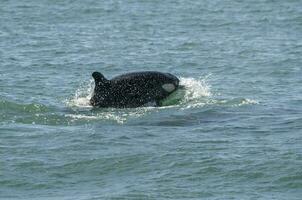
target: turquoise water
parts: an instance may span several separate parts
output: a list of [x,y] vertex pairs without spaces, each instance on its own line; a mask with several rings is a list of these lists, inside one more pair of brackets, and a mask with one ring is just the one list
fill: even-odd
[[[302,4],[300,0],[283,1],[279,0],[229,1],[208,0],[202,1],[160,1],[156,0],[136,1],[102,1],[0,0],[0,199],[210,199],[301,199],[302,190]],[[89,106],[88,101],[93,85],[91,73],[96,70],[101,72],[108,78],[130,71],[153,70],[173,73],[179,77],[186,90],[179,92],[164,102],[164,106],[159,108],[149,107],[133,109],[94,109]]]

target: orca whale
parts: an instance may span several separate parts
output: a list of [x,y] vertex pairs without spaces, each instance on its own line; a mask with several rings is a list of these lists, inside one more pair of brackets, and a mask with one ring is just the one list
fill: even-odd
[[164,73],[153,71],[145,71],[141,72],[135,72],[123,74],[115,77],[110,80],[106,79],[101,73],[97,72],[92,73],[95,83],[94,91],[90,100],[90,104],[95,107],[101,107],[128,108],[139,107],[149,105],[153,105],[160,106],[160,101],[167,97],[176,90],[178,89],[179,85],[179,79],[175,76],[169,73]]

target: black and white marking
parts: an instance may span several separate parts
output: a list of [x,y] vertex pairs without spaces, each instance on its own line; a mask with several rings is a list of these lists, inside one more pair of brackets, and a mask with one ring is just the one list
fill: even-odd
[[115,107],[119,108],[134,107],[138,107],[148,105],[153,105],[160,106],[160,100],[163,100],[176,90],[179,86],[179,79],[175,76],[169,73],[164,73],[152,71],[147,71],[143,72],[137,72],[124,74],[116,77],[110,80],[106,79],[102,74],[98,72],[94,72],[92,75],[95,81],[95,86],[93,95],[90,100],[90,104],[95,107]]

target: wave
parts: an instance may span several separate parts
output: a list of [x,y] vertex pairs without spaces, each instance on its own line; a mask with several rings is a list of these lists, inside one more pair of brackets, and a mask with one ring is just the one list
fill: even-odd
[[0,110],[3,111],[12,111],[24,113],[38,113],[45,112],[49,111],[49,108],[47,106],[40,104],[35,103],[27,104],[22,104],[10,101],[4,100],[0,100]]

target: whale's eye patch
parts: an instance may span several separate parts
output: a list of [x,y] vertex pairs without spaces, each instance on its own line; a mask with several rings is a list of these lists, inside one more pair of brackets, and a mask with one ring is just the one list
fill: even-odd
[[175,89],[175,88],[174,84],[169,83],[167,84],[163,84],[162,87],[165,91],[170,92],[174,91]]

